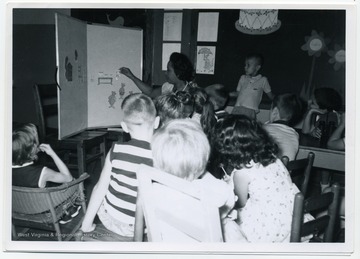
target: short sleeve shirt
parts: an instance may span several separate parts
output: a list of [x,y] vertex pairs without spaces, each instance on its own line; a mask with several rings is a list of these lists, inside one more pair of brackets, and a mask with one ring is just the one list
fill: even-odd
[[242,106],[257,111],[262,98],[263,92],[267,93],[271,92],[271,88],[267,79],[267,78],[259,74],[258,76],[252,77],[246,75],[242,75],[238,83],[237,90],[239,93],[235,106]]

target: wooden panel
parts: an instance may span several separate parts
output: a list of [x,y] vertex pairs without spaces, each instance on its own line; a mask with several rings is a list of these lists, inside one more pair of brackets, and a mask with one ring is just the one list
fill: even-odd
[[297,159],[299,159],[306,158],[309,152],[313,152],[315,154],[315,158],[313,166],[316,167],[344,172],[345,172],[345,152],[341,151],[337,151],[326,149],[311,147],[304,146],[300,146],[299,151],[297,155]]

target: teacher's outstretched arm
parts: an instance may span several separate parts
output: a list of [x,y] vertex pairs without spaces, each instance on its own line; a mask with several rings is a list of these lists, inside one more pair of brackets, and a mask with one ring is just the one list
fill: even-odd
[[119,70],[119,71],[133,81],[138,88],[145,94],[151,97],[152,98],[154,98],[160,95],[161,93],[161,88],[154,88],[151,86],[145,83],[138,78],[133,74],[129,68],[125,67],[121,67]]

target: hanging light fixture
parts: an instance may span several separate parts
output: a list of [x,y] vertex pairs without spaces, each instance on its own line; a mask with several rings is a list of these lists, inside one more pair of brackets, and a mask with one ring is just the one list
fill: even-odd
[[281,22],[278,18],[278,10],[274,9],[240,9],[239,21],[238,19],[235,24],[236,29],[243,33],[247,34],[256,35],[264,35],[269,34],[278,30],[281,26]]

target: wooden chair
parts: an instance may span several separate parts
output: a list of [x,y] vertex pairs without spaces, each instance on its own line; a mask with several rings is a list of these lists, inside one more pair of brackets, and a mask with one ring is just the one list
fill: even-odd
[[311,172],[315,157],[315,155],[313,152],[309,152],[308,157],[303,159],[289,161],[289,159],[287,156],[283,156],[281,159],[284,164],[288,170],[294,183],[296,184],[299,189],[303,194],[306,197]]
[[62,236],[66,236],[64,240],[70,240],[75,232],[79,229],[82,219],[80,215],[74,218],[72,222],[68,223],[60,228],[59,221],[64,214],[66,209],[78,202],[81,203],[83,213],[79,213],[84,215],[86,211],[86,206],[83,182],[90,176],[86,173],[83,173],[79,178],[73,181],[56,187],[40,188],[32,188],[12,186],[12,230],[13,239],[17,239],[16,226],[38,229],[41,229],[56,232],[56,235],[59,241],[63,240]]
[[[334,234],[334,229],[337,217],[339,203],[340,187],[338,183],[334,183],[330,192],[325,193],[304,199],[304,195],[300,192],[295,195],[294,206],[291,230],[290,242],[300,242],[301,238],[312,234],[313,238],[309,242],[333,242]],[[326,214],[305,223],[303,219],[305,213],[310,213],[312,214],[317,213],[326,210]],[[323,239],[321,236],[323,233]]]
[[190,182],[145,165],[140,165],[137,173],[137,177],[139,182],[137,204],[135,227],[135,241],[143,241],[144,223],[147,229],[147,237],[149,242],[223,242],[220,217],[218,208],[208,203],[201,193]]
[[41,143],[49,143],[60,155],[64,154],[63,158],[69,169],[76,169],[76,172],[80,175],[87,170],[87,165],[95,160],[100,159],[102,168],[104,164],[106,155],[106,140],[107,132],[101,131],[84,131],[76,135],[66,138],[62,140],[58,140],[57,121],[58,112],[57,95],[57,84],[35,84],[33,90],[38,121],[38,125],[39,139]]

